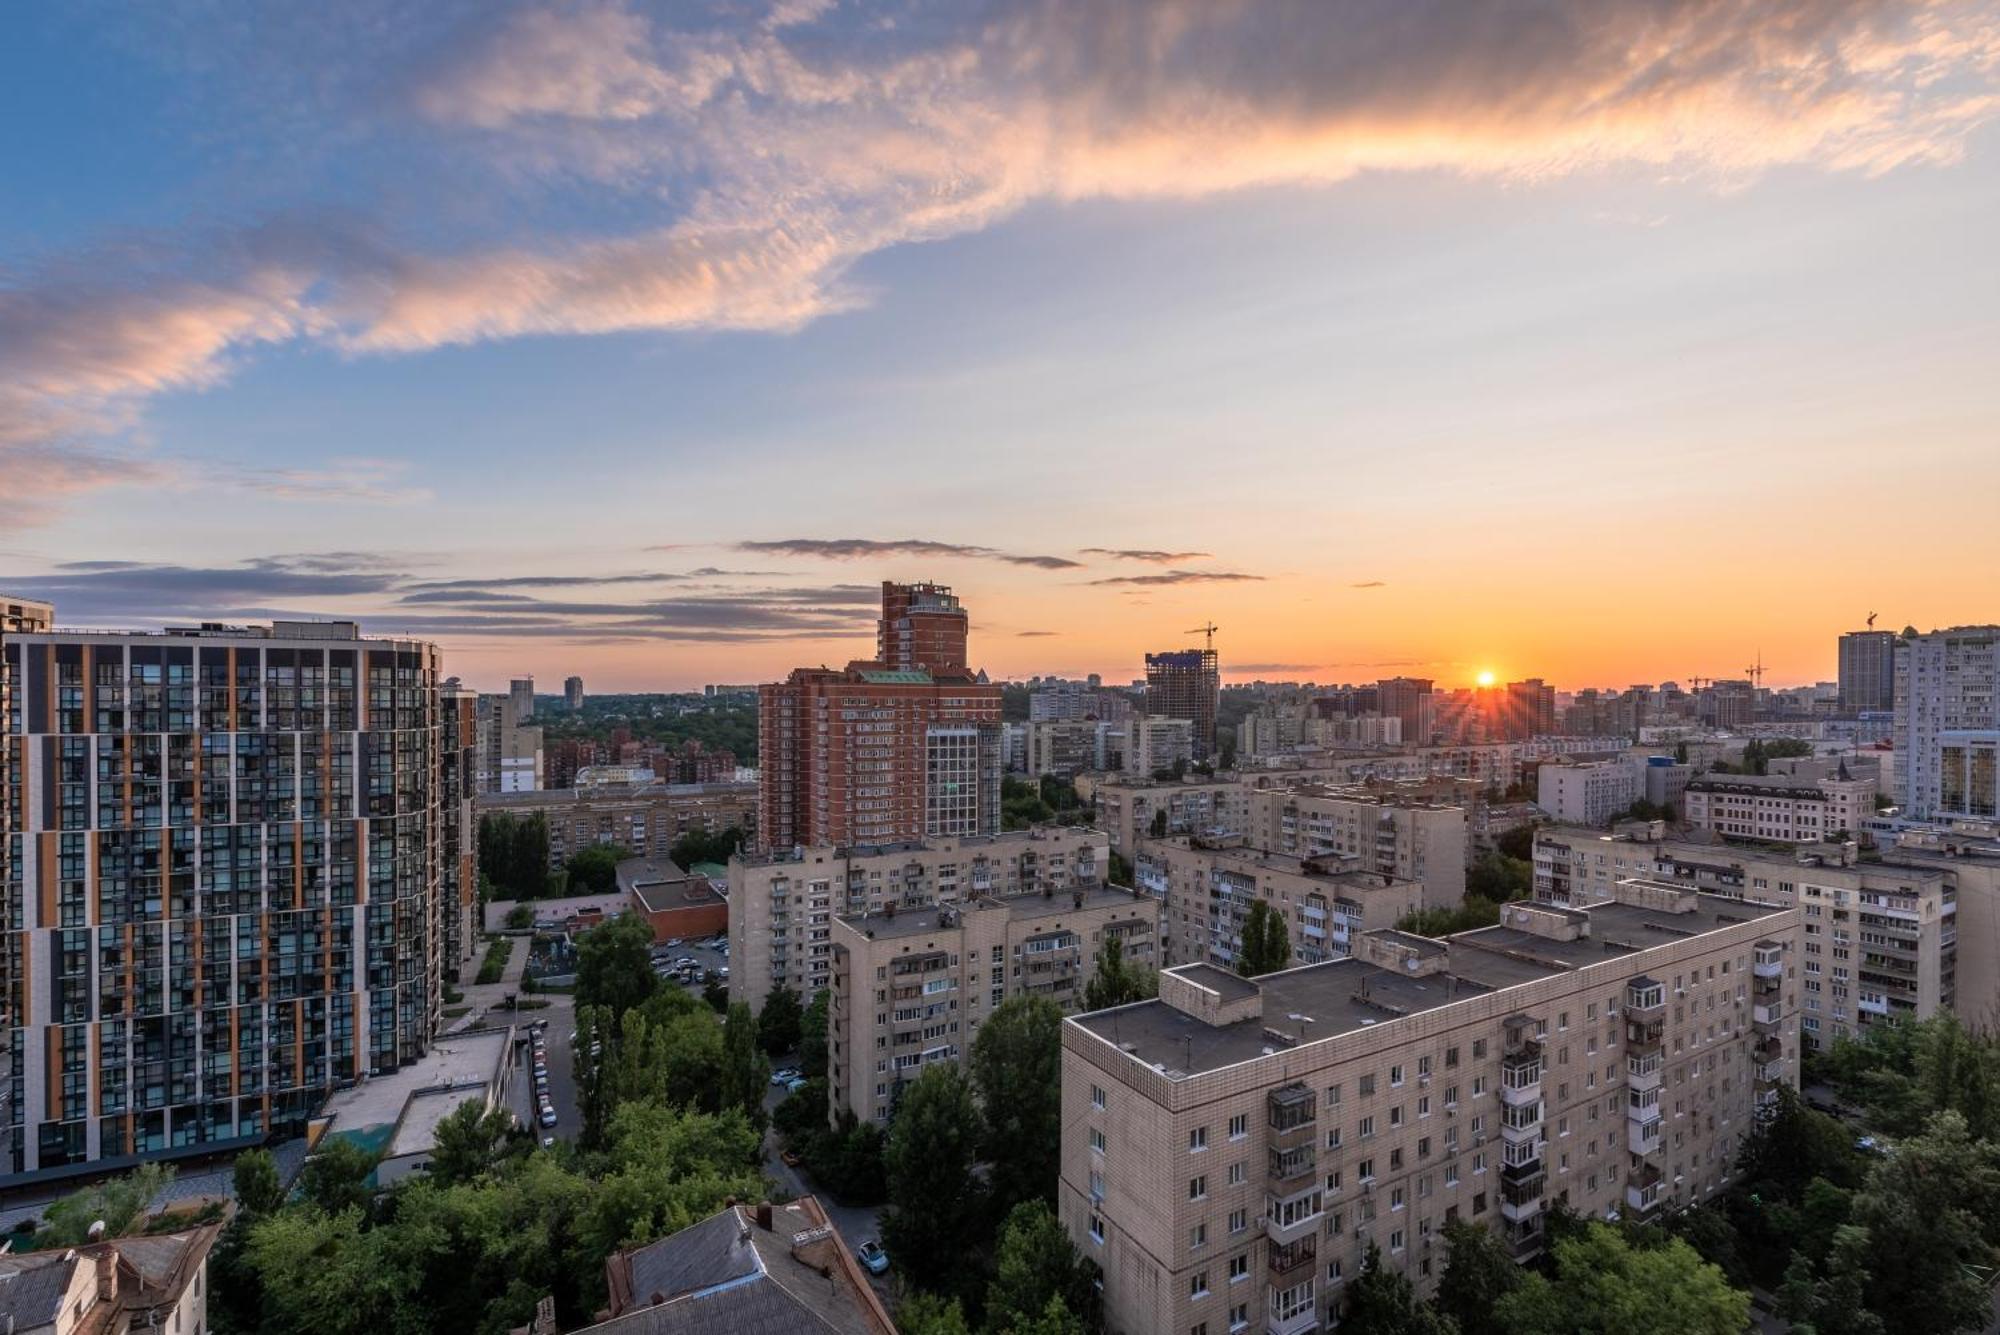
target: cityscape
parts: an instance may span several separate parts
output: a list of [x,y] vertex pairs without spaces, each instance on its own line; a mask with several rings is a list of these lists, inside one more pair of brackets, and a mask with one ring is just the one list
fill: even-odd
[[1805,4],[1137,4],[366,0],[349,7],[25,6],[0,49],[10,207],[0,219],[0,1315],[20,1332],[1001,1335],[1947,1335],[2000,1329],[2000,377],[2000,266],[1981,228],[2000,180],[2000,14],[1982,0]]

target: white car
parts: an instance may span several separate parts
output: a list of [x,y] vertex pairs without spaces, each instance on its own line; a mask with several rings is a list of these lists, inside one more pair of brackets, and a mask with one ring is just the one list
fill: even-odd
[[786,1067],[773,1071],[769,1083],[774,1087],[787,1085],[790,1081],[798,1077],[800,1073],[798,1069],[793,1067]]

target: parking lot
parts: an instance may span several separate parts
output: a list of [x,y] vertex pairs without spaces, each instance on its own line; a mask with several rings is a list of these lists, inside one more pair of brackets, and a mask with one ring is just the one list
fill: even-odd
[[720,940],[721,945],[700,944],[695,941],[684,941],[678,945],[657,945],[652,950],[657,973],[658,967],[663,961],[670,964],[684,958],[693,960],[696,966],[692,982],[683,985],[698,994],[709,971],[720,972],[729,966],[726,937],[716,938],[700,938],[702,942]]

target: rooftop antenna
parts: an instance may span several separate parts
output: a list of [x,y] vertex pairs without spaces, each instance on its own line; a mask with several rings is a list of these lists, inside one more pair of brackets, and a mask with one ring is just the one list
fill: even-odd
[[1184,633],[1191,634],[1201,634],[1205,636],[1207,650],[1213,652],[1213,636],[1220,628],[1211,622],[1205,622],[1204,626],[1191,629]]

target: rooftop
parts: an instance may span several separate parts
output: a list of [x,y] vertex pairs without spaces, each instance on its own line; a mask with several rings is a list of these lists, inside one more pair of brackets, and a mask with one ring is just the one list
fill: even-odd
[[953,926],[951,920],[968,914],[1004,910],[1015,920],[1028,920],[1131,904],[1157,904],[1148,896],[1136,896],[1132,891],[1099,887],[1083,891],[1080,905],[1074,892],[1064,892],[1049,896],[1034,894],[1000,897],[978,897],[960,902],[933,904],[916,908],[898,908],[894,915],[883,913],[840,916],[837,921],[876,940],[895,939],[928,934]]
[[324,1136],[340,1135],[383,1150],[387,1158],[428,1152],[433,1145],[436,1125],[466,1100],[488,1097],[503,1067],[514,1032],[510,1029],[468,1030],[439,1038],[422,1058],[395,1072],[362,1080],[350,1088],[333,1094],[321,1110]]
[[668,859],[633,858],[620,862],[616,870],[617,882],[621,891],[636,898],[646,912],[715,905],[726,901],[716,891],[707,876],[683,870]]
[[[1448,966],[1443,972],[1403,973],[1355,957],[1309,965],[1246,980],[1210,964],[1186,965],[1171,971],[1206,987],[1244,989],[1222,993],[1224,1001],[1239,1000],[1254,990],[1262,996],[1262,1016],[1215,1027],[1158,999],[1074,1017],[1071,1022],[1144,1062],[1178,1076],[1201,1074],[1260,1057],[1276,1049],[1321,1042],[1458,1001],[1575,970],[1610,958],[1785,911],[1783,907],[1699,894],[1694,912],[1680,913],[1616,902],[1563,912],[1587,918],[1591,935],[1571,940],[1556,939],[1509,927],[1489,927],[1428,943],[1419,953],[1444,952]],[[1409,945],[1407,933],[1389,933],[1395,944]]]
[[478,808],[543,807],[569,803],[674,797],[728,796],[756,794],[756,782],[726,780],[709,783],[683,784],[648,783],[644,784],[599,784],[586,789],[544,789],[527,792],[480,794],[477,799]]
[[913,853],[995,849],[1012,852],[1020,846],[1059,840],[1070,834],[1088,842],[1093,835],[1102,840],[1109,837],[1090,827],[1071,827],[1044,823],[1027,829],[984,835],[947,836],[923,840],[909,840],[883,844],[843,847],[824,845],[739,852],[731,861],[750,867],[885,856],[900,853]]

